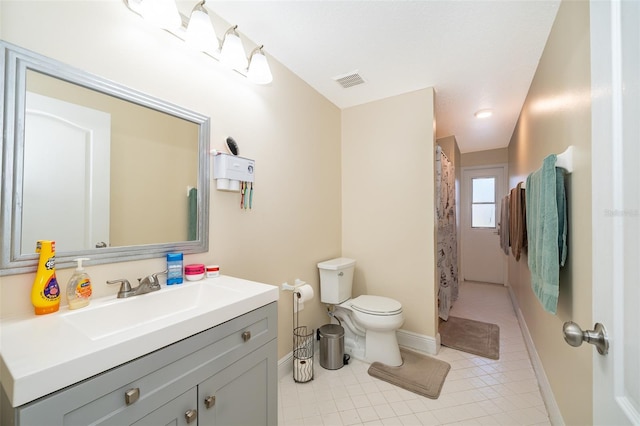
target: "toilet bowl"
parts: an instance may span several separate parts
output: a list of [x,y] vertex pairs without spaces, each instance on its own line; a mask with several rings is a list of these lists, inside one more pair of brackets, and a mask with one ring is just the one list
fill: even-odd
[[380,296],[362,295],[352,299],[349,299],[337,306],[333,316],[343,319],[346,326],[346,351],[356,358],[359,358],[367,362],[380,362],[392,366],[398,366],[402,364],[396,332],[404,324],[404,317],[401,304],[396,300]]
[[338,258],[318,263],[320,271],[320,285],[321,301],[333,306],[332,316],[336,317],[345,327],[345,352],[356,358],[369,362],[380,362],[392,366],[398,366],[402,364],[396,332],[404,323],[404,317],[401,303],[391,298],[371,295],[362,295],[351,299],[353,273],[355,266],[355,260],[346,258]]

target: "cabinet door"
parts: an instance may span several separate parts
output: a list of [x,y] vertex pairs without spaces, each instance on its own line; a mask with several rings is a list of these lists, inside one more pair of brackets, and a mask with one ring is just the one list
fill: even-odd
[[238,426],[277,425],[277,396],[276,339],[271,342],[254,351],[198,385],[198,405],[199,425],[204,426]]
[[197,390],[193,388],[165,404],[131,425],[138,426],[158,426],[162,425],[189,426],[198,426],[196,406]]

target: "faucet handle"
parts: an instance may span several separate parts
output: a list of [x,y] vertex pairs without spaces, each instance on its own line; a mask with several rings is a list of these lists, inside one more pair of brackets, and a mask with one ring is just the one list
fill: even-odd
[[158,275],[167,273],[166,269],[165,271],[157,272],[147,276],[143,278],[138,278],[138,282],[141,284],[144,283],[150,285],[150,287],[154,289],[158,289],[160,288],[160,284],[158,279]]
[[117,280],[112,280],[106,281],[107,284],[112,285],[117,284],[121,284],[121,290],[124,291],[130,291],[131,287],[130,282],[126,279],[115,279]]
[[164,274],[165,276],[168,272],[168,270],[164,270],[164,271],[157,272],[152,274],[151,276],[154,284],[154,286],[160,287],[160,284],[158,279],[158,275]]
[[156,282],[158,282],[158,275],[165,274],[165,276],[168,272],[168,270],[163,270],[165,271],[162,271],[154,273],[151,275],[153,280]]
[[118,294],[119,298],[123,297],[133,291],[129,281],[126,279],[117,279],[115,280],[110,280],[106,281],[107,284],[112,285],[117,284],[121,284]]

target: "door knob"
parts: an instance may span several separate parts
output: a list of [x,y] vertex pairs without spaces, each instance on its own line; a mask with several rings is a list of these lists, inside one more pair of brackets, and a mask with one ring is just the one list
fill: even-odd
[[564,323],[563,328],[564,340],[570,345],[576,347],[580,346],[583,341],[595,345],[600,355],[607,355],[609,346],[608,339],[605,327],[601,323],[596,323],[593,330],[583,331],[578,324],[571,321]]

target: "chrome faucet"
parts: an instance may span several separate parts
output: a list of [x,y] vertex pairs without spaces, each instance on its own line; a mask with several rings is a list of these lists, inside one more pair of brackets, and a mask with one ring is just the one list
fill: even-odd
[[139,285],[132,289],[130,282],[126,279],[119,279],[107,281],[107,284],[113,285],[114,284],[121,284],[120,288],[117,294],[117,298],[125,298],[144,294],[155,291],[160,290],[161,288],[158,278],[159,273],[160,274],[166,273],[168,271],[162,271],[138,279]]

